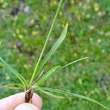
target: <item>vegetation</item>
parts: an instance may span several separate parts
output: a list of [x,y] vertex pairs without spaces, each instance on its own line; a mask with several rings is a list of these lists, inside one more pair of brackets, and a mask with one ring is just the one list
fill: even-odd
[[[74,60],[87,56],[90,58],[82,62],[79,62],[66,68],[61,71],[57,72],[53,77],[49,78],[46,82],[40,85],[53,88],[64,89],[69,90],[69,91],[87,96],[97,100],[106,106],[109,106],[109,71],[109,45],[110,39],[109,41],[110,32],[109,28],[110,8],[109,9],[110,2],[106,0],[101,2],[100,0],[95,2],[90,0],[85,1],[81,1],[77,0],[77,1],[72,0],[68,1],[64,1],[57,20],[55,24],[55,28],[52,32],[51,36],[47,33],[52,22],[55,12],[57,8],[58,1],[49,1],[45,0],[41,1],[40,0],[36,1],[37,0],[27,1],[8,1],[0,0],[1,13],[0,26],[1,30],[0,41],[2,41],[2,45],[0,47],[0,54],[2,63],[0,63],[2,67],[3,66],[12,70],[15,74],[20,79],[24,86],[29,86],[35,78],[35,74],[30,82],[30,78],[34,69],[35,65],[33,65],[37,60],[39,55],[43,57],[44,59],[48,59],[48,57],[53,51],[50,52],[50,54],[47,54],[53,44],[59,37],[62,28],[64,28],[63,34],[67,32],[64,30],[68,27],[65,25],[68,20],[69,26],[67,36],[65,40],[60,47],[46,64],[43,70],[47,71],[56,65],[63,65]],[[79,109],[83,110],[98,109],[103,110],[103,108],[94,104],[91,107],[91,102],[80,99],[73,98],[69,100],[65,99],[60,100],[49,97],[46,94],[45,96],[39,92],[42,97],[44,101],[44,110],[49,109],[53,110],[57,109],[62,110],[70,109],[74,110]],[[1,83],[0,85],[4,85],[12,83],[19,83],[19,81],[8,69],[0,68]],[[16,89],[15,91],[7,89],[1,89],[1,98],[12,94],[21,91]],[[46,38],[46,34],[48,34],[50,38],[44,55],[42,54],[40,55],[40,51],[44,42]],[[49,89],[52,93],[53,89],[45,88],[39,88],[37,84],[37,88],[44,93],[48,94],[48,92],[42,91]],[[11,68],[11,66],[21,73],[26,79],[24,82],[24,78],[21,78],[21,75]],[[12,65],[10,66],[6,63],[7,62]],[[59,68],[58,66],[51,70]],[[43,64],[44,66],[44,63],[41,63],[41,68]],[[38,71],[36,68],[34,73]],[[43,81],[39,79],[40,83]],[[52,97],[54,95],[49,93]],[[42,60],[44,62],[47,60]],[[44,77],[47,75],[45,73]],[[56,48],[56,44],[54,47]],[[26,81],[26,85],[24,84]]]

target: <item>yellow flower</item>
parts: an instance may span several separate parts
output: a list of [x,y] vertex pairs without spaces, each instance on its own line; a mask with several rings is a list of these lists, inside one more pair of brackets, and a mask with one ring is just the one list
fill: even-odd
[[24,68],[28,69],[27,68],[29,67],[25,64],[24,63]]
[[14,33],[11,35],[14,37],[16,37],[16,34]]
[[87,95],[87,91],[84,91],[84,94]]
[[91,94],[94,94],[96,92],[93,90],[92,89]]
[[88,52],[87,48],[85,51],[84,49],[84,53],[87,53]]
[[97,11],[99,10],[99,6],[96,2],[94,5],[94,11],[98,12]]
[[57,5],[57,1],[53,1],[53,4],[56,5]]
[[97,40],[97,43],[101,43],[101,39],[99,37]]
[[99,10],[99,7],[94,7],[94,10],[97,11]]
[[82,85],[82,79],[79,78],[78,81],[79,84]]
[[73,6],[75,2],[74,1],[74,0],[71,0],[70,2]]
[[106,50],[102,49],[102,53],[105,53],[105,51]]
[[10,80],[10,76],[7,75],[6,78],[6,80]]
[[6,5],[4,4],[3,3],[2,8],[6,8]]
[[36,21],[34,19],[31,19],[30,23],[32,24]]
[[36,28],[39,28],[39,25],[35,25]]
[[15,45],[13,47],[15,50],[17,46]]
[[95,29],[96,28],[92,25],[88,28],[91,30]]
[[32,34],[33,36],[37,35],[37,32],[33,31]]
[[8,4],[9,3],[5,2],[2,4],[2,8],[6,8]]
[[62,16],[62,11],[60,11],[59,14],[59,16]]
[[20,33],[19,29],[16,29],[16,33],[19,34]]
[[77,53],[74,53],[75,58],[77,55]]
[[23,37],[23,35],[19,35],[19,38],[22,39]]
[[91,43],[93,40],[93,38],[88,39],[90,40]]
[[79,2],[79,6],[81,7],[82,6],[82,2]]

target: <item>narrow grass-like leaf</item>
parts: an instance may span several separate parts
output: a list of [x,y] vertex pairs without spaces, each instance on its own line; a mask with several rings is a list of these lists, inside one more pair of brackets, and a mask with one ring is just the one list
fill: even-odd
[[0,62],[0,66],[6,68],[7,68],[7,66],[1,63]]
[[42,90],[39,86],[38,89],[39,90],[43,93],[52,97],[57,98],[64,99],[64,97],[62,96],[58,96],[49,92]]
[[81,95],[73,93],[68,92],[66,91],[60,90],[49,88],[44,87],[40,87],[41,89],[47,91],[55,93],[58,93],[63,95],[67,95],[72,97],[76,97],[84,99],[90,101],[99,105],[106,109],[110,109],[108,108],[102,104],[95,100],[91,98]]
[[24,86],[26,87],[27,82],[26,81],[24,77],[14,69],[8,64],[0,57],[0,59],[4,64],[5,65],[6,65],[8,69],[14,73]]
[[60,66],[56,66],[54,67],[47,72],[46,74],[42,76],[42,78],[38,80],[38,82],[34,85],[38,86],[43,82],[48,79],[51,75],[53,75],[58,68],[60,68]]
[[37,75],[47,61],[56,50],[58,48],[65,38],[67,33],[68,24],[67,23],[60,37],[59,38],[52,47],[50,51],[48,52],[46,56],[43,60],[39,67],[36,75]]
[[60,0],[59,6],[58,7],[54,18],[50,29],[48,34],[44,45],[40,55],[37,63],[31,78],[30,83],[31,85],[34,79],[35,79],[37,70],[43,55],[46,48],[48,42],[53,29],[53,28],[55,24],[55,22],[56,20],[61,7],[63,0]]
[[[57,66],[48,71],[36,84],[37,86],[41,83],[43,82],[51,76],[55,71],[56,70],[57,71],[62,69],[72,64],[77,62],[88,58],[89,57],[84,57],[86,58],[82,58],[69,63],[61,67],[59,66],[58,68]],[[53,73],[53,71],[54,71],[54,72]]]
[[57,71],[62,69],[75,63],[83,60],[88,59],[88,57],[84,57],[84,58],[79,59],[71,62],[59,68]]
[[24,85],[15,83],[11,83],[13,84],[8,84],[4,86],[8,86],[17,87],[15,86],[25,88]]

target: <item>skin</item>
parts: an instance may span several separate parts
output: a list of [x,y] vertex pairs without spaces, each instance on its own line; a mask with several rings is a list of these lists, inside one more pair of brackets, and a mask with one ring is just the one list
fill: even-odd
[[40,110],[38,107],[32,104],[28,103],[24,103],[19,105],[13,110]]
[[[0,100],[0,110],[14,110],[16,107],[17,106],[20,104],[24,103],[25,102],[24,98],[25,100],[25,93],[20,93],[13,95],[6,98]],[[36,94],[35,93],[33,94],[32,103],[34,105],[38,107],[36,108],[40,108],[37,110],[40,110],[42,107],[42,101],[40,97]]]

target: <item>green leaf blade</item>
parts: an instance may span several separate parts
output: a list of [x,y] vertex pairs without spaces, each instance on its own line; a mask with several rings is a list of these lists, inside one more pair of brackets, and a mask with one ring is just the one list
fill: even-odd
[[65,38],[67,33],[68,25],[67,23],[60,37],[59,38],[52,47],[51,49],[43,60],[38,69],[37,74],[38,74],[40,70],[41,70],[44,65],[48,60],[51,56],[61,44]]
[[88,59],[88,57],[83,57],[85,58],[81,58],[77,60],[71,62],[59,68],[57,71],[62,69],[75,63],[83,60]]
[[39,87],[43,90],[46,90],[50,92],[58,93],[64,95],[68,95],[72,97],[76,97],[84,99],[90,101],[99,105],[108,110],[110,108],[108,108],[99,102],[91,98],[81,95],[74,93],[72,93],[60,90],[49,88],[43,87]]
[[43,77],[39,80],[38,81],[35,85],[38,86],[46,80],[55,73],[55,72],[59,67],[60,69],[60,66],[56,66],[54,67],[47,72],[44,76],[41,76]]
[[60,0],[59,6],[58,7],[54,18],[50,29],[48,34],[44,45],[40,55],[38,61],[36,65],[33,73],[30,81],[30,83],[31,85],[36,76],[36,73],[37,71],[41,60],[45,50],[48,42],[51,34],[54,26],[59,12],[62,4],[63,2],[63,0]]
[[11,83],[13,84],[8,84],[4,86],[9,86],[16,87],[16,86],[20,87],[25,88],[24,85],[16,83]]
[[7,66],[1,63],[0,62],[0,67],[8,68],[7,67]]
[[51,93],[43,90],[39,87],[37,87],[41,92],[52,97],[57,98],[64,99],[64,97],[63,96],[59,96]]
[[21,82],[25,87],[26,85],[26,81],[24,77],[14,69],[8,64],[0,57],[0,59],[4,64],[6,67],[7,68],[15,74],[16,76]]

